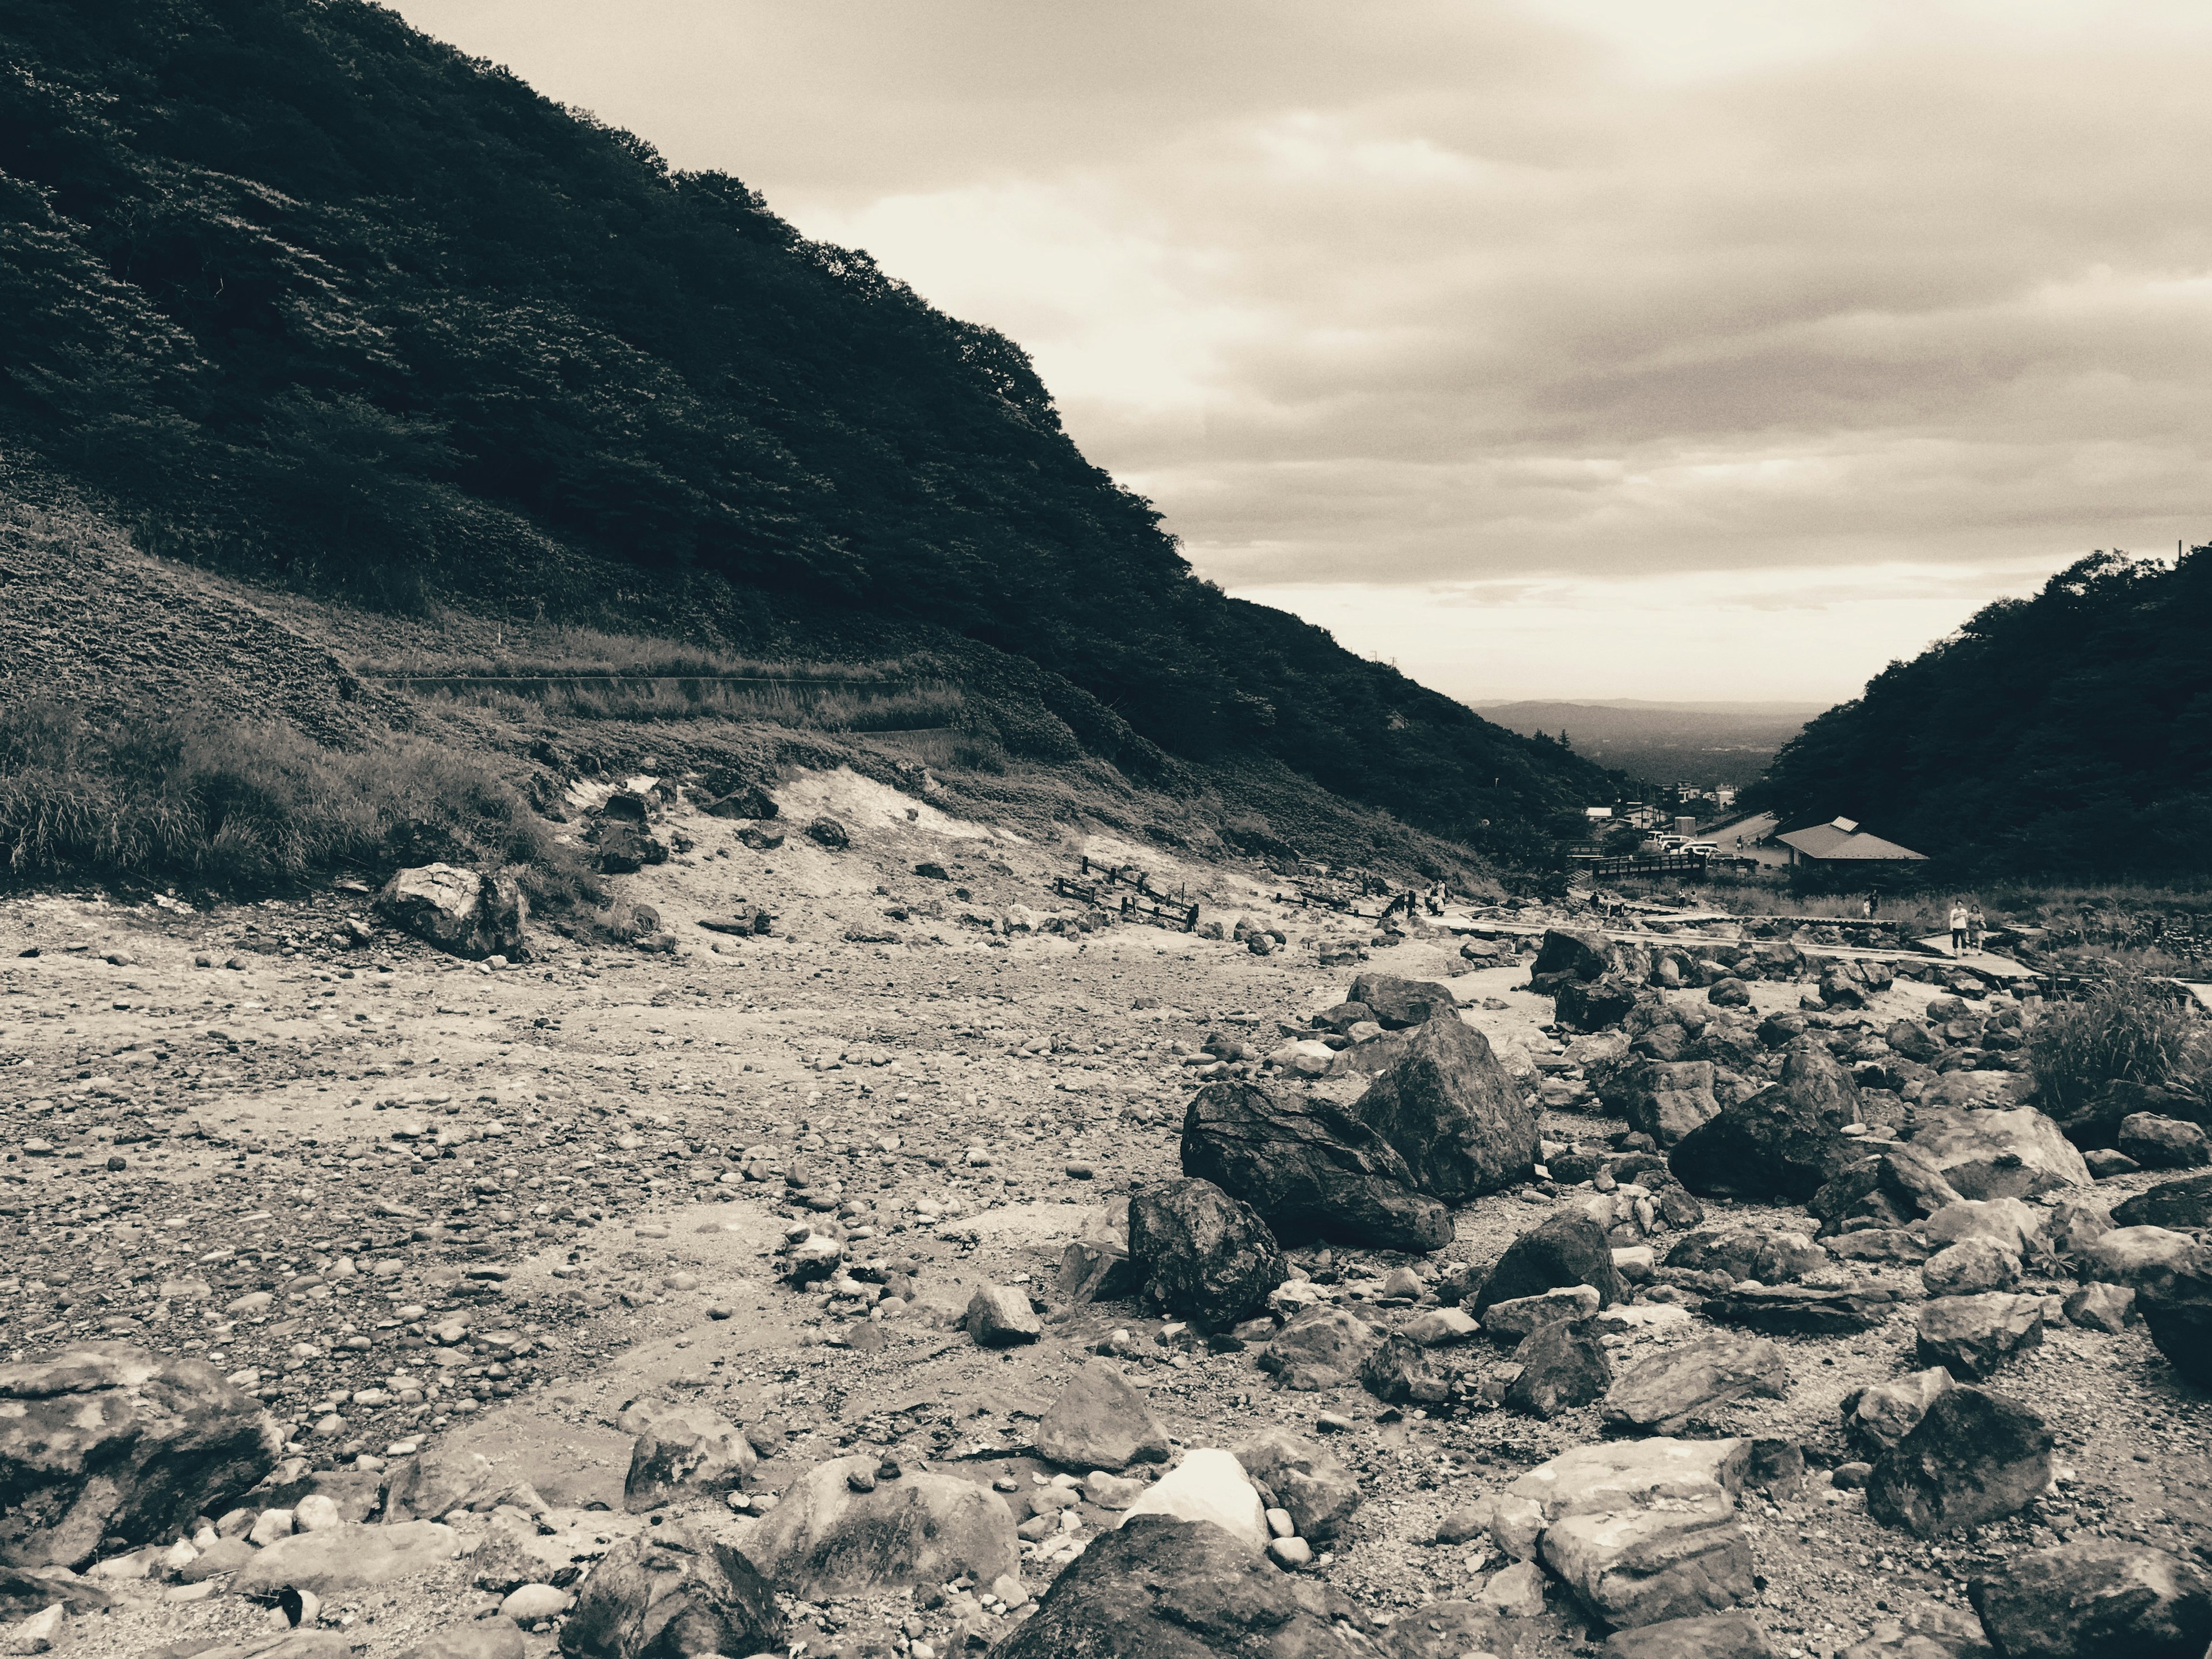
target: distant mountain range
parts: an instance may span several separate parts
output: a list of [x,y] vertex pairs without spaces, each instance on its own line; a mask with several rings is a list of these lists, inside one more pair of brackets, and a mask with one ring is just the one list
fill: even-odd
[[1749,786],[1763,774],[1776,752],[1828,706],[1817,702],[1598,701],[1528,701],[1477,706],[1483,717],[1523,735],[1565,736],[1575,752],[1607,768],[1625,771],[1650,783]]

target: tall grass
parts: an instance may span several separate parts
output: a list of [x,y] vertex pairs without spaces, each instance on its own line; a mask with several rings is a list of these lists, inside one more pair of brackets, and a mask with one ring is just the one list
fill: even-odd
[[919,670],[897,658],[862,663],[757,659],[650,636],[616,634],[575,625],[525,623],[501,628],[492,650],[482,649],[483,626],[476,627],[475,649],[416,648],[391,651],[356,659],[351,665],[362,677],[517,676],[524,678],[588,673],[641,677],[749,676],[766,680],[866,683],[912,680]]
[[538,903],[557,902],[595,887],[579,855],[560,844],[509,786],[468,760],[420,739],[390,739],[355,752],[321,748],[285,725],[235,718],[214,710],[140,711],[94,720],[70,706],[48,702],[15,707],[0,723],[0,871],[20,880],[59,875],[147,878],[193,883],[228,895],[282,890],[341,870],[380,877],[398,867],[436,860],[510,867]]
[[759,722],[817,731],[854,732],[927,730],[957,725],[966,701],[959,688],[940,684],[748,684],[689,677],[681,678],[613,678],[580,681],[550,678],[536,685],[449,686],[416,693],[434,700],[492,709],[512,717],[549,714],[578,719],[659,721],[714,719]]
[[2089,996],[2046,1013],[2030,1031],[2027,1050],[2041,1093],[2063,1115],[2078,1111],[2112,1082],[2124,1081],[2197,1091],[2212,1065],[2212,1039],[2193,1006],[2137,974],[2123,969],[2112,973]]

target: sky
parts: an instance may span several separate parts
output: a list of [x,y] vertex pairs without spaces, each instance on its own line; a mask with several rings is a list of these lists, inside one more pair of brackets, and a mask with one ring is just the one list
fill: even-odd
[[999,328],[1030,351],[1084,452],[1161,507],[1195,568],[1235,594],[1288,609],[1461,698],[1840,699],[1998,597],[2022,594],[2093,547],[2156,554],[2212,538],[2202,483],[2212,428],[2212,240],[2198,159],[2212,150],[2212,6],[1991,0],[1400,0],[1365,6],[1330,0],[397,0],[409,21],[647,139],[676,167],[733,173],[808,236],[861,248],[945,312]]

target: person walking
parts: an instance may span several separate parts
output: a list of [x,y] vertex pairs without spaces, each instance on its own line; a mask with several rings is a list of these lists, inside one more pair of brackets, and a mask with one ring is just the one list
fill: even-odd
[[1952,954],[1957,956],[1964,954],[1966,942],[1968,921],[1968,915],[1963,897],[1954,897],[1949,915]]
[[1969,953],[1981,954],[1986,928],[1985,919],[1982,908],[1978,900],[1972,902],[1967,915],[1967,940]]

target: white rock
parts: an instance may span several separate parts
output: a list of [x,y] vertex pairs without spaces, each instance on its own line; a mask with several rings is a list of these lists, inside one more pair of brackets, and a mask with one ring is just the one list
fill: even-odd
[[300,1499],[292,1510],[292,1528],[295,1532],[314,1532],[343,1524],[343,1518],[334,1500],[323,1494],[312,1494]]
[[1152,1486],[1125,1512],[1121,1524],[1138,1514],[1158,1513],[1184,1520],[1214,1522],[1256,1554],[1264,1552],[1270,1535],[1261,1501],[1234,1455],[1219,1448],[1189,1450],[1177,1467]]
[[247,1534],[249,1542],[264,1547],[278,1540],[290,1536],[294,1531],[294,1511],[289,1509],[271,1509],[262,1511]]

